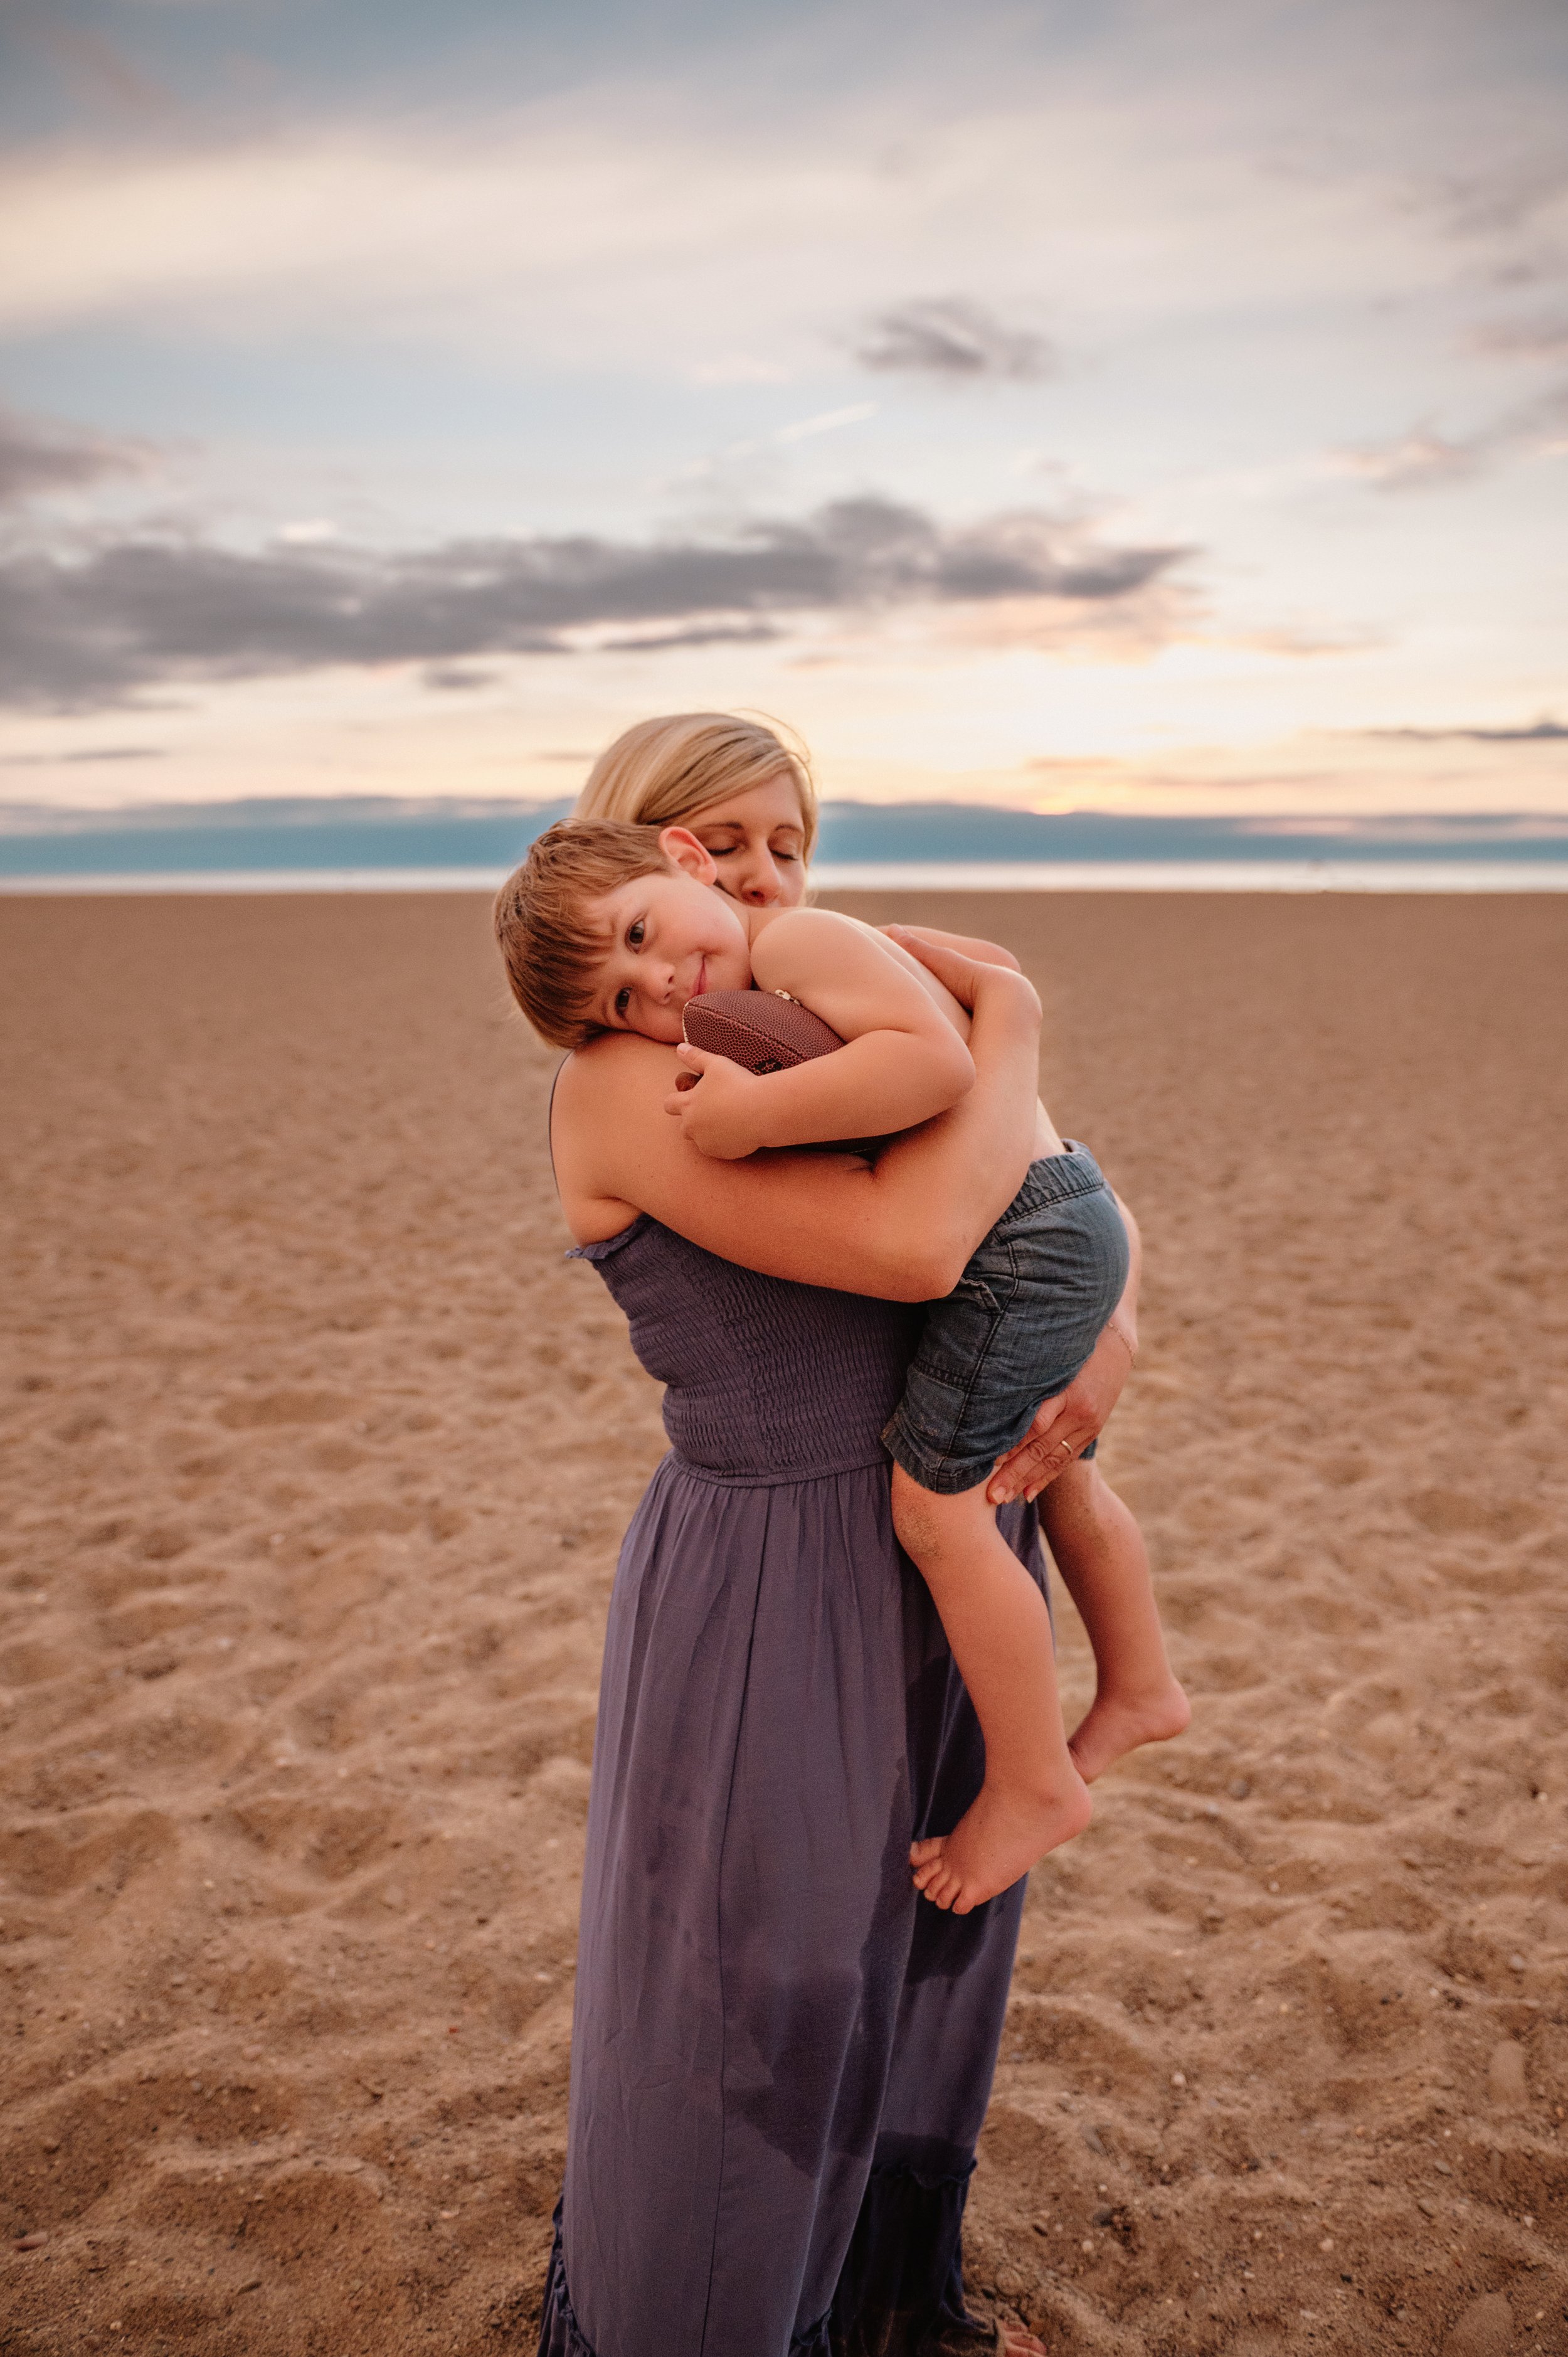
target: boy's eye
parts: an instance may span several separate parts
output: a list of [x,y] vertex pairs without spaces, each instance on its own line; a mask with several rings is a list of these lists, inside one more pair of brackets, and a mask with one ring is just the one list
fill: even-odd
[[645,931],[645,922],[640,918],[632,921],[628,931],[627,938],[628,945],[635,949],[640,948],[643,942]]
[[624,1018],[629,1006],[629,989],[623,988],[616,994],[614,1001],[614,1010],[617,1015]]

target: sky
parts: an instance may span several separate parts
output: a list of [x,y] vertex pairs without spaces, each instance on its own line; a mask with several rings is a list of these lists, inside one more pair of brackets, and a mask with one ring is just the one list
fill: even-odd
[[356,793],[480,802],[573,791],[596,748],[646,713],[706,706],[779,715],[806,737],[830,795],[1166,813],[1568,812],[1568,21],[1560,0],[0,0],[0,803],[84,807]]

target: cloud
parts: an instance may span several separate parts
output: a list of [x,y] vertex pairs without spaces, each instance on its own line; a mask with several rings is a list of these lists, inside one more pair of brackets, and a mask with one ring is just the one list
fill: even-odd
[[1403,435],[1383,441],[1343,447],[1332,455],[1335,468],[1384,490],[1430,488],[1472,479],[1482,471],[1489,453],[1483,437],[1454,440],[1429,425],[1419,425]]
[[0,507],[13,506],[40,496],[80,489],[107,477],[142,472],[147,464],[147,455],[136,446],[0,408]]
[[1490,353],[1530,356],[1554,355],[1568,352],[1568,313],[1509,320],[1494,321],[1477,330],[1473,340],[1476,349]]
[[1564,386],[1469,435],[1455,437],[1425,421],[1391,440],[1345,447],[1332,454],[1333,467],[1386,491],[1432,489],[1473,479],[1509,459],[1555,453],[1568,413],[1568,386]]
[[145,72],[122,47],[97,31],[47,20],[40,12],[24,7],[13,10],[7,29],[13,38],[45,53],[76,100],[97,111],[106,108],[111,114],[142,124],[165,120],[175,112],[171,94]]
[[692,633],[752,634],[770,618],[924,605],[973,608],[1026,599],[1105,613],[1132,604],[1189,553],[1176,545],[1109,546],[1081,523],[1021,510],[949,528],[918,509],[865,496],[830,503],[800,521],[756,520],[725,539],[688,537],[638,543],[585,535],[460,542],[388,556],[329,546],[241,552],[198,543],[130,537],[73,562],[27,551],[0,559],[0,702],[76,709],[113,704],[171,681],[405,663],[450,668],[486,655],[578,652],[608,629],[665,624],[668,643],[702,643]]
[[1542,215],[1550,215],[1568,191],[1568,173],[1558,152],[1547,152],[1536,157],[1516,155],[1495,160],[1488,169],[1439,178],[1432,186],[1431,199],[1448,233],[1461,240],[1507,238],[1537,226]]
[[497,676],[494,672],[480,666],[451,662],[436,662],[427,666],[423,675],[424,685],[434,691],[446,693],[465,693],[481,689],[492,683]]
[[789,445],[868,420],[878,414],[878,404],[874,402],[862,402],[815,414],[803,419],[789,423],[776,430],[770,438],[780,445]]
[[153,760],[163,759],[165,748],[150,746],[115,746],[74,749],[59,752],[11,754],[0,752],[0,769],[45,768]]
[[880,404],[865,401],[819,413],[786,424],[762,437],[749,437],[729,442],[721,450],[689,462],[675,469],[660,487],[664,489],[709,478],[738,460],[752,458],[772,447],[786,447],[867,421],[878,414]]
[[1363,733],[1379,737],[1424,742],[1468,742],[1490,744],[1532,744],[1545,742],[1568,741],[1568,725],[1545,716],[1532,724],[1510,726],[1459,726],[1439,727],[1403,726],[1374,729]]
[[872,371],[921,374],[957,382],[987,378],[1031,380],[1055,372],[1055,357],[1047,340],[1032,331],[1008,326],[976,302],[956,296],[912,301],[884,312],[868,323],[855,351],[860,363]]
[[[1517,106],[1500,107],[1483,138],[1470,83],[1445,99],[1453,120],[1434,123],[1403,82],[1376,86],[1363,13],[1343,5],[1332,36],[1313,11],[1312,53],[1283,67],[1282,12],[1237,10],[1230,32],[1191,44],[1179,65],[1146,4],[1071,37],[1044,10],[1037,39],[1014,38],[1027,11],[987,6],[988,29],[895,44],[865,40],[842,79],[819,43],[786,39],[778,10],[727,11],[739,36],[772,22],[766,70],[705,36],[692,76],[608,67],[622,42],[584,46],[585,80],[498,70],[494,50],[461,91],[441,71],[464,42],[422,42],[421,67],[394,103],[380,49],[364,77],[332,76],[295,107],[251,111],[228,90],[163,136],[35,139],[0,156],[0,327],[25,330],[115,319],[254,340],[278,331],[425,338],[571,371],[611,365],[711,382],[806,377],[820,364],[822,319],[856,323],[874,363],[957,382],[1038,373],[1049,350],[1012,315],[1013,289],[1038,290],[1101,351],[1182,317],[1206,333],[1250,305],[1268,323],[1429,285],[1453,267],[1443,205],[1398,196],[1434,150],[1517,158],[1523,136]],[[775,137],[784,54],[811,62],[787,141]],[[1316,170],[1283,170],[1280,151],[1304,134]],[[993,284],[1002,316],[951,288]],[[887,305],[887,288],[946,289]],[[510,12],[580,22],[583,11]]]
[[757,643],[776,640],[785,634],[775,626],[765,622],[697,624],[682,629],[628,635],[600,640],[597,645],[602,651],[650,652],[730,643]]

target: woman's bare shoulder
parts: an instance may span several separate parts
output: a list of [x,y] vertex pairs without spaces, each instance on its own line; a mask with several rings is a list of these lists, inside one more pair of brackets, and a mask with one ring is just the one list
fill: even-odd
[[667,1092],[674,1067],[671,1048],[628,1030],[598,1033],[583,1047],[568,1054],[558,1070],[553,1098],[556,1114],[587,1113],[614,1097],[618,1103],[626,1091],[654,1082]]
[[552,1103],[552,1143],[559,1178],[569,1159],[577,1157],[585,1172],[596,1170],[607,1176],[622,1164],[629,1136],[653,1123],[664,1124],[663,1103],[680,1071],[671,1047],[631,1033],[603,1033],[568,1056],[558,1071]]
[[600,1241],[628,1225],[639,1208],[624,1192],[639,1139],[661,1142],[667,1120],[662,1109],[677,1071],[671,1049],[631,1033],[604,1033],[568,1056],[558,1070],[551,1106],[551,1149],[558,1193],[566,1222],[579,1243]]

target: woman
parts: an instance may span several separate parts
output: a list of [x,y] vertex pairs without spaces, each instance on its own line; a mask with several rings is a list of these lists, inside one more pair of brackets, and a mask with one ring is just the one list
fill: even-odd
[[[962,1812],[983,1772],[977,1730],[923,1585],[895,1546],[880,1428],[899,1392],[923,1300],[945,1290],[1016,1188],[1034,1152],[1037,1001],[1020,975],[936,945],[921,952],[972,1012],[976,1088],[952,1114],[888,1148],[875,1167],[825,1154],[710,1162],[685,1146],[662,1109],[675,1072],[672,1050],[625,1033],[597,1040],[562,1067],[552,1119],[558,1178],[568,1223],[628,1315],[639,1356],[664,1383],[672,1452],[658,1469],[627,1535],[610,1611],[585,1858],[566,2183],[540,2347],[552,2357],[932,2357],[991,2342],[964,2309],[959,2249],[962,2206],[1002,2026],[1024,1887],[961,1919],[916,1902],[908,1861],[909,1840]],[[757,814],[714,799],[693,818],[735,825],[747,875],[767,879],[748,845]],[[1032,1514],[1015,1504],[1004,1522],[1022,1558],[1041,1572]],[[793,820],[809,843],[810,812],[797,798]]]
[[[806,897],[808,866],[818,835],[820,804],[805,745],[778,725],[728,714],[699,712],[655,716],[626,729],[596,761],[572,814],[654,825],[682,824],[694,832],[718,865],[721,889],[753,905],[797,905]],[[1040,1518],[1047,1536],[1079,1509],[1072,1488],[1058,1479],[1074,1462],[1093,1455],[1098,1436],[1121,1394],[1135,1353],[1141,1244],[1135,1222],[1122,1203],[1133,1249],[1133,1267],[1124,1298],[1088,1367],[1068,1391],[1045,1404],[1030,1435],[1001,1467],[988,1491],[994,1503],[1044,1497]],[[924,936],[1016,967],[1009,952],[929,931]]]

